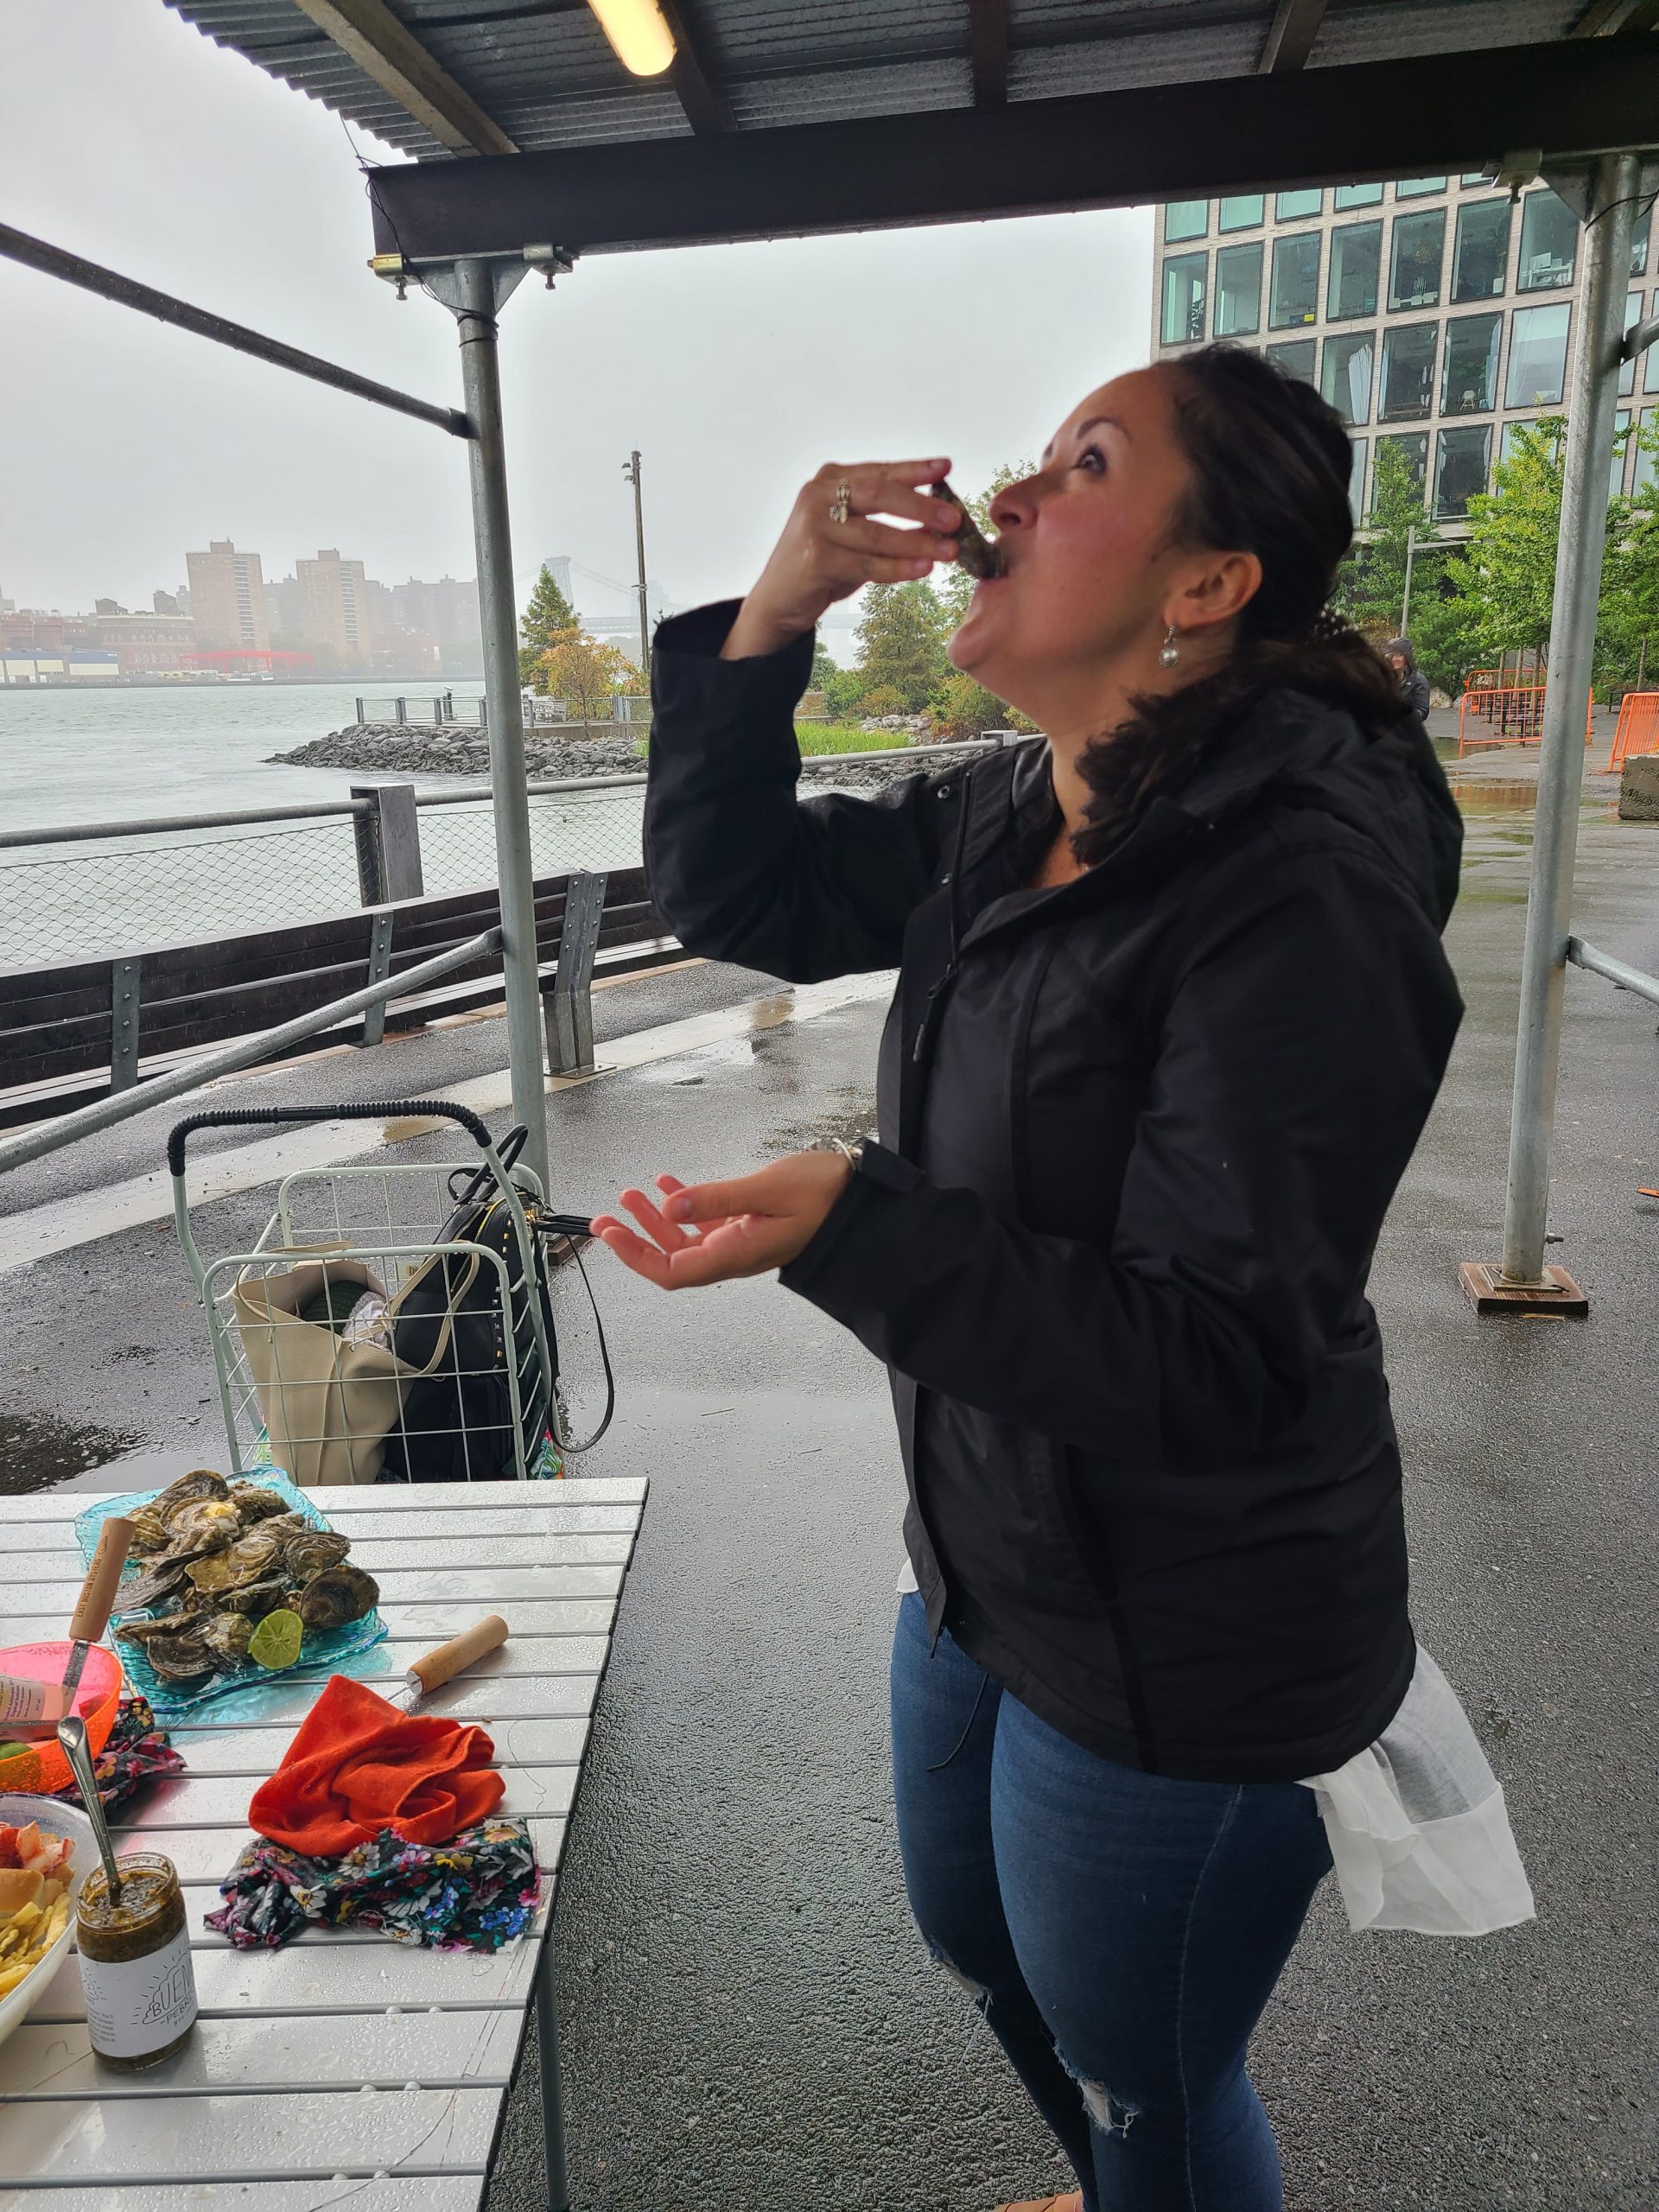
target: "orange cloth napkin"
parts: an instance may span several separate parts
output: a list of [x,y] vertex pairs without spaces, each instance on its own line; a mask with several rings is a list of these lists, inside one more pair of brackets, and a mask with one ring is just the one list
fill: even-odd
[[486,1731],[436,1716],[406,1716],[361,1682],[334,1675],[328,1681],[275,1773],[256,1791],[249,1808],[250,1826],[267,1838],[310,1857],[340,1856],[388,1829],[411,1844],[440,1845],[493,1812],[505,1796],[505,1781],[491,1767],[494,1745]]

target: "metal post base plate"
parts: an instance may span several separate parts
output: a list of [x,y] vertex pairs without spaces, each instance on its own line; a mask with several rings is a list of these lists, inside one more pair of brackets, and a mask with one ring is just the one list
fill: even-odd
[[1534,1286],[1515,1285],[1504,1281],[1497,1267],[1474,1262],[1461,1262],[1459,1274],[1463,1287],[1478,1314],[1513,1314],[1586,1319],[1589,1309],[1588,1297],[1566,1270],[1552,1264],[1544,1268],[1545,1284]]

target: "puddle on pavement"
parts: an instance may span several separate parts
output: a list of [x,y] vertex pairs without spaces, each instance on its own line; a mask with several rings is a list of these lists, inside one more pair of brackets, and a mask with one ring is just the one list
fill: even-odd
[[861,1088],[841,1087],[831,1095],[832,1103],[809,1123],[788,1124],[769,1131],[762,1141],[767,1153],[782,1154],[807,1148],[817,1140],[837,1139],[849,1144],[871,1135],[875,1127],[876,1106],[874,1094]]
[[0,1495],[16,1496],[52,1488],[133,1451],[146,1440],[137,1432],[67,1421],[53,1415],[0,1414]]

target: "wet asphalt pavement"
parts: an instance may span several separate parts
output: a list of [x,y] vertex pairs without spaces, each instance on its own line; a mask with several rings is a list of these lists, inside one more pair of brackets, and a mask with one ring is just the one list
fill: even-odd
[[[566,1859],[556,1930],[576,2212],[976,2212],[1067,2180],[972,2010],[927,1964],[906,1916],[890,1825],[882,1710],[902,1492],[882,1377],[855,1343],[768,1281],[666,1300],[600,1257],[595,1267],[623,1393],[615,1427],[580,1471],[650,1475],[652,1488]],[[1652,1324],[1659,1177],[1654,1011],[1592,977],[1569,975],[1552,1230],[1592,1302],[1589,1322],[1477,1321],[1458,1288],[1457,1262],[1497,1254],[1531,791],[1487,770],[1466,786],[1471,837],[1465,891],[1449,938],[1471,1010],[1440,1103],[1389,1223],[1374,1276],[1405,1453],[1419,1630],[1464,1696],[1503,1781],[1541,1906],[1535,1925],[1472,1943],[1349,1933],[1328,1885],[1261,2031],[1253,2066],[1284,2146],[1291,2212],[1654,2212],[1655,1584],[1652,1491],[1659,1409]],[[875,1000],[567,1090],[550,1102],[557,1204],[583,1210],[662,1167],[697,1179],[867,1121],[880,1003]],[[1,1414],[99,1423],[145,1449],[213,1456],[218,1418],[200,1324],[169,1226],[130,1230],[0,1276]],[[1607,951],[1659,969],[1658,830],[1618,823],[1595,779],[1580,844],[1579,927]],[[299,1065],[234,1087],[248,1102],[431,1090],[503,1065],[499,1024],[484,1021],[365,1056]],[[765,979],[702,967],[614,988],[596,1001],[601,1038],[759,996]],[[154,1165],[166,1109],[76,1157],[13,1178],[7,1211]],[[543,2205],[533,2036],[490,2196],[490,2212]],[[203,1210],[218,1249],[235,1249],[270,1210],[257,1192]]]

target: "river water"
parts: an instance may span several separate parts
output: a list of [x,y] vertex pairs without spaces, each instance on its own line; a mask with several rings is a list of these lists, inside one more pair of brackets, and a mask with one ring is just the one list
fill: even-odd
[[[436,685],[365,683],[347,685],[238,685],[119,690],[0,689],[0,828],[13,830],[314,803],[347,797],[353,771],[272,765],[270,758],[354,721],[356,704],[408,697],[411,721],[426,720]],[[0,849],[0,966],[32,968],[325,918],[353,910],[359,898],[350,818],[340,817],[293,825],[259,825],[100,842]],[[626,791],[531,802],[536,870],[635,866],[639,859],[639,797]],[[454,805],[421,810],[424,889],[432,894],[472,890],[494,881],[493,829],[487,805]],[[415,778],[422,794],[454,789],[454,779]],[[482,686],[464,683],[453,688],[463,712]]]

